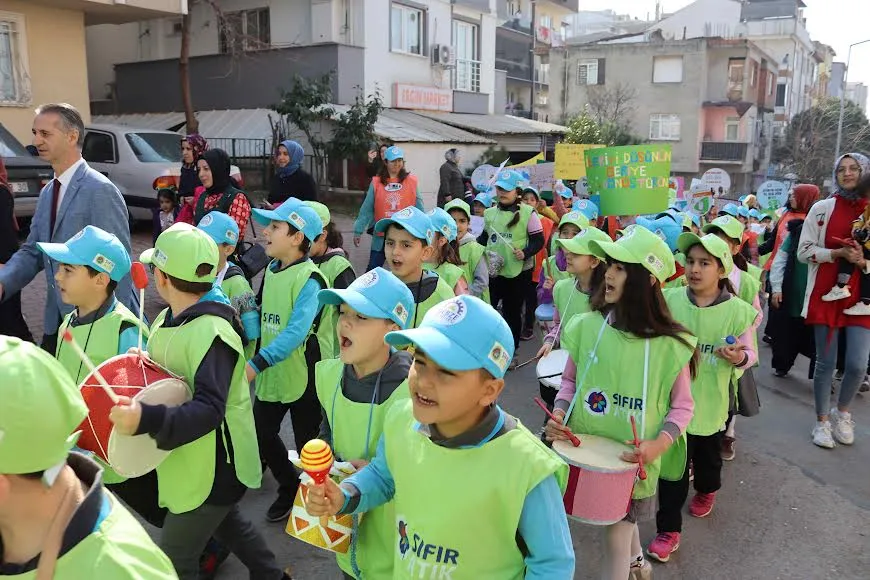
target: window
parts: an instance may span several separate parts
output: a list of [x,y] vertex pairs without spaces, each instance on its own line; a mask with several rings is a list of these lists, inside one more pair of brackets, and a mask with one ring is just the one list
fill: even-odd
[[230,12],[225,12],[221,20],[219,35],[219,51],[224,54],[245,51],[263,50],[270,47],[270,15],[269,8],[254,9]]
[[111,134],[91,131],[87,131],[85,137],[82,149],[82,156],[88,163],[116,163],[115,145],[114,140]]
[[481,62],[477,60],[478,50],[479,26],[463,21],[453,20],[453,44],[456,50],[456,61],[453,73],[453,89],[472,92],[480,92],[480,72]]
[[548,15],[542,15],[539,19],[539,23],[541,27],[548,28],[548,29],[552,28],[552,17]]
[[787,84],[777,84],[775,107],[786,107],[786,99],[787,95],[786,90]]
[[683,56],[661,56],[653,58],[653,83],[680,83],[683,79]]
[[767,71],[767,95],[770,96],[774,94],[775,76],[771,71]]
[[124,136],[137,159],[143,163],[160,163],[173,162],[177,161],[180,150],[180,142],[177,135],[169,133],[150,133],[143,132],[139,133],[129,133]]
[[391,51],[420,55],[423,55],[424,26],[423,28],[424,14],[423,10],[400,4],[392,3],[391,8]]
[[652,114],[650,117],[650,140],[680,141],[680,119],[679,115],[673,114]]
[[757,87],[758,67],[758,63],[752,62],[750,70],[750,87]]
[[728,76],[728,91],[743,93],[744,71],[745,64],[743,59],[732,59],[729,61]]
[[23,15],[6,12],[0,12],[0,104],[25,105],[29,103],[31,97],[29,83],[24,20]]
[[586,60],[580,61],[578,68],[577,85],[594,85],[603,84],[603,79],[599,79],[599,60]]
[[725,142],[739,142],[739,131],[740,119],[733,117],[728,117],[725,121]]

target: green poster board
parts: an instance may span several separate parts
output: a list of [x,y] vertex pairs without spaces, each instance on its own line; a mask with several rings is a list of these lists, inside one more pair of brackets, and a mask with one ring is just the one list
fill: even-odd
[[642,145],[593,149],[584,151],[589,191],[600,194],[601,204],[600,209],[601,215],[623,215],[654,214],[668,209],[669,183],[672,156],[671,145]]

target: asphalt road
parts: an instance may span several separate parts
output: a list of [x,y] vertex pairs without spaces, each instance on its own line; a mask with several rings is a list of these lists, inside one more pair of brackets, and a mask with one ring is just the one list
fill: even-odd
[[[770,349],[762,345],[762,366],[755,371],[763,404],[762,414],[750,419],[738,418],[737,458],[725,466],[717,504],[710,517],[700,520],[685,516],[682,546],[668,564],[654,566],[657,579],[714,580],[778,580],[869,579],[870,571],[870,396],[858,396],[852,408],[856,426],[856,444],[825,451],[812,445],[809,434],[814,422],[811,384],[806,378],[806,360],[801,360],[788,379],[776,379],[769,368]],[[250,491],[243,501],[243,512],[261,527],[282,566],[289,566],[296,580],[337,580],[341,578],[332,556],[287,536],[281,524],[268,524],[263,517],[275,495],[275,483],[267,474],[262,489]],[[531,399],[539,393],[533,364],[510,374],[500,404],[534,430],[542,423],[542,414]],[[570,524],[577,561],[575,579],[598,579],[602,551],[600,530],[574,523]],[[44,282],[41,275],[24,291],[24,311],[35,333],[40,334]],[[247,580],[245,568],[232,556],[217,575],[220,580]],[[148,292],[146,311],[151,317],[162,307],[152,288]],[[142,231],[133,236],[137,252],[150,245],[150,233]],[[360,273],[368,252],[353,248],[350,256]],[[654,523],[641,524],[642,543],[647,544],[655,534]],[[526,361],[537,349],[537,341],[522,345],[519,358]],[[289,418],[284,425],[284,441],[293,442]],[[349,219],[338,218],[349,244]]]

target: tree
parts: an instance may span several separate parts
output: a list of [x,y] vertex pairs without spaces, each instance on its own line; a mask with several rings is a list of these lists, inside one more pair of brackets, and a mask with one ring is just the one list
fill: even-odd
[[374,94],[365,96],[360,92],[347,112],[334,116],[335,125],[328,148],[328,155],[333,157],[360,160],[364,159],[370,147],[369,145],[377,139],[373,129],[380,114],[384,109],[383,100],[380,92],[376,90]]
[[[826,179],[831,179],[835,153],[840,106],[840,100],[831,98],[810,109],[795,115],[782,138],[777,141],[771,161],[782,165],[783,172],[797,174],[800,179],[822,186]],[[870,150],[870,123],[862,110],[854,103],[847,101],[845,105],[841,148],[842,152]]]
[[564,143],[575,144],[598,144],[603,143],[600,125],[589,115],[588,108],[578,115],[570,119],[568,123],[568,129],[563,140]]
[[620,82],[613,86],[605,85],[597,85],[589,86],[587,92],[587,100],[589,113],[600,127],[612,125],[614,129],[623,128],[630,134],[630,121],[636,109],[634,104],[636,99],[637,93],[633,87]]

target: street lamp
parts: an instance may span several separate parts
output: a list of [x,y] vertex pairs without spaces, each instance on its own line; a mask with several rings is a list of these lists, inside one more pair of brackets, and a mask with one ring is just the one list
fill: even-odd
[[843,123],[844,119],[845,97],[848,75],[850,64],[852,48],[861,44],[870,43],[870,39],[851,44],[848,51],[845,71],[841,90],[840,101],[840,106],[837,136],[835,160],[839,159],[841,146]]

